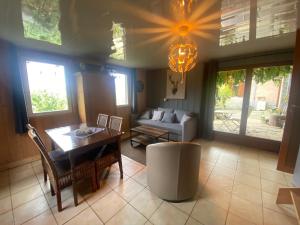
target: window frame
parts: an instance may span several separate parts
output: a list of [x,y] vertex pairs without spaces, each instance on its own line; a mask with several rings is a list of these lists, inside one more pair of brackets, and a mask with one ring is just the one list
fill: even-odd
[[[20,71],[23,88],[24,94],[27,113],[27,114],[29,118],[59,115],[71,113],[73,112],[73,101],[71,93],[70,75],[68,71],[69,63],[66,59],[62,58],[38,53],[34,54],[20,53],[19,55]],[[66,89],[66,93],[68,104],[68,108],[67,110],[63,110],[48,112],[34,113],[32,109],[31,95],[30,90],[28,77],[27,70],[27,64],[26,66],[27,61],[31,61],[41,63],[54,64],[64,66],[65,74]]]

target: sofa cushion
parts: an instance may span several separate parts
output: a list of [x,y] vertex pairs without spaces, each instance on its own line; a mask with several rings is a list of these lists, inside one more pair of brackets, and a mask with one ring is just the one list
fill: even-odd
[[152,120],[156,121],[160,121],[162,119],[163,115],[164,112],[162,111],[156,111],[156,109],[153,113],[153,115]]
[[191,112],[180,110],[175,110],[174,113],[176,116],[176,122],[180,123],[182,119],[183,115],[187,115],[190,116],[193,114]]
[[154,127],[164,129],[169,131],[169,132],[181,135],[182,133],[182,125],[178,123],[162,123],[161,121],[157,121],[144,119],[141,119],[137,121],[138,124],[143,125],[153,126]]
[[139,117],[142,119],[151,119],[152,115],[152,110],[147,110]]
[[162,111],[166,113],[173,113],[174,111],[174,109],[170,108],[160,108],[159,106],[158,111]]
[[171,113],[165,112],[162,119],[162,122],[167,123],[174,123],[175,118],[175,114],[173,113]]

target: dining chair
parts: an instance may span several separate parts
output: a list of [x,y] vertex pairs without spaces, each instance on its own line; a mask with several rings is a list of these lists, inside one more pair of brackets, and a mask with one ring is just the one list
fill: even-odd
[[62,211],[61,191],[65,188],[72,185],[73,187],[73,191],[74,203],[76,207],[78,204],[76,185],[76,182],[85,178],[91,178],[93,192],[97,189],[94,162],[92,161],[86,161],[77,165],[72,166],[70,161],[68,155],[61,151],[53,151],[47,152],[47,149],[36,129],[29,124],[27,125],[28,131],[28,135],[33,141],[37,147],[41,155],[44,170],[49,177],[51,193],[52,196],[56,195],[57,204],[58,212]]
[[[97,156],[95,160],[96,179],[98,188],[100,187],[100,176],[104,170],[106,168],[111,166],[115,163],[119,163],[120,177],[122,180],[123,178],[122,160],[121,155],[121,149],[119,149],[119,143],[112,143],[106,145],[102,147]],[[121,132],[122,123],[123,119],[122,117],[112,116],[110,116],[110,119],[108,128],[116,131]]]
[[108,122],[109,116],[105,114],[99,114],[97,120],[97,125],[101,127],[106,127]]

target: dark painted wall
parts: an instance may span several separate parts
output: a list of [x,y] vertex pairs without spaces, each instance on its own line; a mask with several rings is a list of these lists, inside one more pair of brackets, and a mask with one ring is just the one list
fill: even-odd
[[186,88],[186,98],[183,100],[168,100],[164,103],[164,99],[166,96],[166,86],[167,76],[166,78],[167,69],[148,70],[146,75],[147,89],[147,107],[153,108],[160,107],[172,108],[177,109],[184,110],[196,113],[198,118],[198,129],[200,135],[201,133],[201,125],[199,124],[201,101],[202,88],[203,76],[203,64],[198,64],[193,70],[187,73]]

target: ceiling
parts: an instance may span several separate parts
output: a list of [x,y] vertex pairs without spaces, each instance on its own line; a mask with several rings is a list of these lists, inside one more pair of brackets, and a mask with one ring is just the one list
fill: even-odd
[[[153,30],[161,28],[164,22],[164,18],[168,20],[174,21],[174,14],[170,6],[172,0],[66,0],[61,0],[60,5],[60,14],[61,14],[59,26],[62,38],[62,46],[55,45],[45,42],[24,38],[24,34],[22,22],[22,13],[20,0],[0,0],[0,38],[11,41],[20,46],[28,48],[88,58],[100,62],[107,61],[131,67],[142,68],[162,68],[167,66],[167,57],[169,37],[161,40],[159,32],[149,33],[148,27]],[[220,47],[219,44],[219,29],[216,27],[207,31],[209,35],[195,38],[194,41],[198,44],[199,52],[199,61],[205,61],[214,58],[226,57],[288,48],[293,48],[295,41],[295,33],[291,33],[276,37],[266,38]],[[112,21],[122,23],[126,30],[126,61],[115,61],[108,59],[111,52],[112,38]],[[220,1],[215,1],[214,4],[208,4],[214,0],[198,0],[197,6],[203,9],[201,14],[198,19],[204,19],[211,15],[215,15],[220,12]],[[220,23],[220,17],[216,17],[213,21],[209,21],[213,24]],[[146,28],[143,33],[138,32],[140,28]]]

